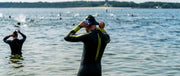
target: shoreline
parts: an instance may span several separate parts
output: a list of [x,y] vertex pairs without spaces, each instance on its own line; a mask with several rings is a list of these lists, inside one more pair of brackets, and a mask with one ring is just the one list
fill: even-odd
[[130,7],[69,7],[67,8],[78,9],[133,9]]

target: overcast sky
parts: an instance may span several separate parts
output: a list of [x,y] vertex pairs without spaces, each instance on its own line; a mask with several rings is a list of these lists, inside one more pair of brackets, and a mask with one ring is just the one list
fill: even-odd
[[[21,2],[19,1],[24,2],[40,2],[38,1],[47,2],[56,2],[69,1],[105,1],[103,0],[0,0],[0,2]],[[175,2],[180,3],[180,0],[111,0],[112,1],[132,1],[137,3],[150,1],[161,2]],[[109,0],[109,1],[110,1],[110,0]]]

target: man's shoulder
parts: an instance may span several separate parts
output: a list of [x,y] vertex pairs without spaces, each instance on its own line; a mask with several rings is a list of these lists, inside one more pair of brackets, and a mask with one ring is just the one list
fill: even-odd
[[13,39],[12,42],[16,42],[23,41],[21,39]]

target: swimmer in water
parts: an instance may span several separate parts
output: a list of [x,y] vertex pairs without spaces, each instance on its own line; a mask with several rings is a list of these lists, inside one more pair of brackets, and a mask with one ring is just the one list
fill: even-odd
[[15,24],[14,27],[20,27],[21,23],[19,21],[16,26]]
[[35,20],[34,19],[30,19],[30,22],[34,22]]
[[[9,44],[9,45],[11,49],[11,55],[20,55],[21,57],[22,52],[21,52],[23,44],[26,39],[26,35],[25,35],[18,30],[16,31],[15,31],[11,34],[5,37],[3,40],[5,43]],[[23,38],[24,39],[18,39],[18,32]],[[14,39],[12,40],[6,40],[9,38],[11,37]]]
[[[100,76],[102,75],[101,66],[101,59],[103,55],[105,47],[106,47],[107,43],[111,42],[110,41],[110,38],[108,34],[106,32],[104,28],[105,26],[104,22],[100,21],[98,24],[95,19],[92,15],[90,15],[84,19],[86,20],[84,21],[83,21],[71,31],[70,32],[64,39],[67,41],[74,42],[82,42],[84,43],[83,54],[81,59],[81,63],[79,71],[77,76]],[[86,33],[79,35],[75,35],[77,31],[78,31],[82,28],[86,28],[85,29],[87,33]],[[96,25],[99,25],[99,28],[96,28]]]
[[9,19],[11,19],[11,16],[9,16]]

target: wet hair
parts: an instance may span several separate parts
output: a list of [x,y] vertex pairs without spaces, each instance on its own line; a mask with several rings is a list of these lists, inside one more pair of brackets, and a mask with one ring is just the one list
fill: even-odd
[[15,31],[13,32],[14,36],[12,37],[18,37],[18,33]]

